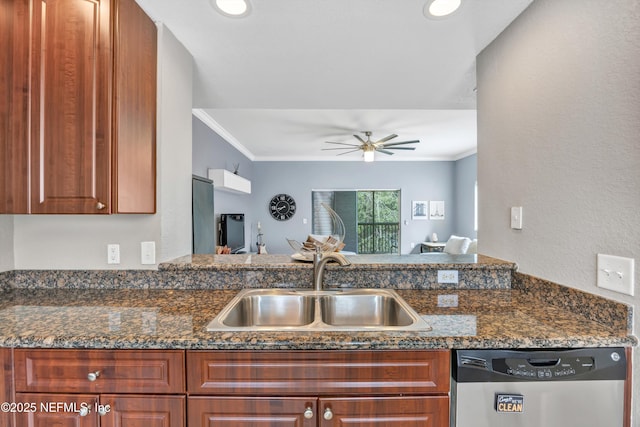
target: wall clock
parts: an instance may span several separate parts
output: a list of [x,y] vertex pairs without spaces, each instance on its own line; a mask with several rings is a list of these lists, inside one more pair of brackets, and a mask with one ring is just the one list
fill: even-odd
[[294,199],[290,195],[284,194],[279,194],[274,196],[271,200],[269,204],[269,210],[272,217],[277,220],[282,221],[290,219],[295,213],[296,209],[296,203]]

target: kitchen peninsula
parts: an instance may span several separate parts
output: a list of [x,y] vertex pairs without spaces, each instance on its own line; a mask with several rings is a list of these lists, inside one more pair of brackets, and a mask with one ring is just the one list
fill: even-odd
[[[99,426],[110,426],[131,410],[150,422],[160,416],[170,427],[224,425],[230,417],[241,417],[246,426],[268,418],[277,425],[326,426],[358,418],[358,414],[367,413],[372,423],[409,416],[420,426],[428,419],[437,427],[449,427],[450,373],[450,350],[468,348],[558,348],[635,346],[638,340],[631,334],[632,310],[624,304],[518,273],[515,264],[479,255],[453,257],[441,254],[408,256],[353,256],[351,267],[327,266],[325,288],[375,287],[392,288],[431,326],[429,330],[391,331],[231,331],[208,332],[205,327],[243,287],[311,288],[312,263],[292,261],[285,255],[206,255],[185,257],[160,265],[159,271],[14,271],[0,274],[0,348],[6,379],[0,395],[11,402],[42,402],[51,400],[81,404],[90,399],[98,414],[82,412],[58,415],[100,417]],[[0,414],[6,425],[32,426],[44,412],[16,414],[16,425],[9,414]],[[457,271],[458,283],[438,283],[438,270]],[[628,393],[624,405],[630,406]]]
[[[637,342],[631,331],[631,308],[624,304],[518,273],[515,264],[480,255],[449,256],[441,254],[411,256],[351,256],[352,266],[344,268],[329,264],[325,277],[326,287],[393,287],[433,328],[429,331],[381,332],[343,332],[301,333],[281,331],[275,332],[206,332],[205,327],[242,288],[276,287],[311,288],[312,264],[294,261],[285,255],[194,255],[161,264],[158,271],[16,271],[3,273],[5,286],[0,305],[0,345],[6,347],[95,348],[322,349],[492,348],[610,346],[632,346]],[[457,270],[459,284],[438,283],[437,270]],[[457,306],[438,307],[438,295],[457,295]]]

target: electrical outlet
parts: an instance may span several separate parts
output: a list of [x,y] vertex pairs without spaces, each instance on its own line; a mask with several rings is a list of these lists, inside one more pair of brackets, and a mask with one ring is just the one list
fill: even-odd
[[108,252],[107,261],[108,264],[120,264],[120,248],[119,244],[108,244],[107,251]]
[[437,302],[437,306],[443,308],[447,308],[458,307],[458,295],[456,294],[445,294],[443,295],[438,295]]
[[438,270],[438,283],[452,283],[457,284],[458,282],[458,271],[456,270]]
[[597,286],[632,296],[634,295],[634,259],[610,255],[601,254],[597,254]]
[[415,243],[413,242],[410,243],[410,248],[413,249],[415,248]]
[[148,264],[156,264],[155,257],[155,241],[150,241],[148,242],[141,242],[141,264],[145,265]]

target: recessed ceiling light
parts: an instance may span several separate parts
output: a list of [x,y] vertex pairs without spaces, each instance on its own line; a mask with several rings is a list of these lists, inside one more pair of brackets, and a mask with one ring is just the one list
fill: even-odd
[[226,16],[233,17],[242,17],[247,16],[250,10],[249,0],[210,0],[212,5],[216,8],[217,11]]
[[461,0],[430,0],[425,6],[425,15],[429,17],[435,17],[437,18],[446,16],[451,14],[459,8],[461,4]]

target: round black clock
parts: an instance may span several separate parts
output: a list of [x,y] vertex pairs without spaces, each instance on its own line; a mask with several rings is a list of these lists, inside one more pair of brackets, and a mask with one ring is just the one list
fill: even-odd
[[285,194],[278,194],[272,198],[269,204],[269,210],[272,217],[277,220],[282,221],[290,219],[295,213],[296,207],[296,203],[294,199],[289,195]]

